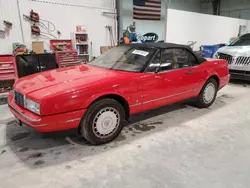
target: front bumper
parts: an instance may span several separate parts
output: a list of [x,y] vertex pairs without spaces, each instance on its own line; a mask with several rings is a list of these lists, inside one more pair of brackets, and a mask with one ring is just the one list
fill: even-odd
[[14,114],[15,117],[23,123],[39,131],[40,132],[49,132],[58,131],[76,128],[79,126],[81,119],[86,111],[86,109],[79,110],[71,112],[67,112],[53,115],[44,116],[40,116],[33,113],[19,106],[14,102],[13,95],[10,94],[8,98],[8,103],[10,111]]
[[250,71],[235,70],[230,69],[229,72],[231,76],[231,79],[235,79],[244,80],[250,81]]

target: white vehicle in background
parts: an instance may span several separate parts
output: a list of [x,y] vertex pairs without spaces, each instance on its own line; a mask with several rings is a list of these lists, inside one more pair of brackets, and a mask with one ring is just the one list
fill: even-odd
[[232,79],[249,80],[250,82],[250,33],[241,36],[234,41],[229,45],[221,48],[214,54],[214,58],[220,59],[224,59],[228,61],[228,66],[230,74]]

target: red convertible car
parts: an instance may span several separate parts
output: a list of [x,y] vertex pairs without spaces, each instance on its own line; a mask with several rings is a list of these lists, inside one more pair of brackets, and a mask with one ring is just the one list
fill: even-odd
[[10,94],[8,100],[9,108],[20,124],[25,124],[32,127],[41,132],[48,132],[64,130],[74,128],[78,128],[81,135],[92,144],[101,144],[109,142],[118,136],[130,115],[191,98],[196,98],[197,106],[203,108],[208,107],[213,104],[217,94],[217,91],[227,84],[229,80],[228,64],[225,60],[217,59],[204,59],[198,56],[187,46],[167,43],[155,43],[153,44],[139,44],[123,45],[116,47],[105,53],[88,64],[57,69],[28,76],[17,80],[14,86],[14,90]]

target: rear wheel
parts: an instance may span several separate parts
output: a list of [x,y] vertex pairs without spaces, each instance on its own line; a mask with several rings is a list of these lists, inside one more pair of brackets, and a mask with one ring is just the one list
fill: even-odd
[[89,142],[92,144],[97,145],[106,143],[113,140],[114,139],[119,135],[124,125],[125,121],[125,113],[124,109],[121,104],[117,101],[116,100],[107,98],[108,99],[102,99],[95,102],[89,107],[81,122],[80,127],[80,132],[83,137]]
[[203,87],[199,95],[196,103],[198,107],[202,108],[206,108],[211,106],[214,102],[216,98],[218,90],[218,84],[216,80],[212,78],[208,80]]

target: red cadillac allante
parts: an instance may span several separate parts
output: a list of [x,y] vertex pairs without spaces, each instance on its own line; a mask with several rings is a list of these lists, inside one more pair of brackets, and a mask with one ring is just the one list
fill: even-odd
[[189,47],[181,45],[165,43],[157,43],[153,44],[135,44],[118,46],[107,52],[91,62],[89,64],[57,69],[36,74],[19,79],[14,85],[14,89],[10,94],[8,100],[9,108],[20,124],[25,124],[32,127],[41,132],[49,132],[69,129],[74,128],[78,128],[81,135],[92,144],[101,144],[109,142],[118,136],[130,115],[191,98],[196,98],[197,106],[203,108],[212,105],[217,95],[217,91],[227,84],[229,80],[229,74],[227,62],[225,60],[213,59],[204,59],[194,54]]

